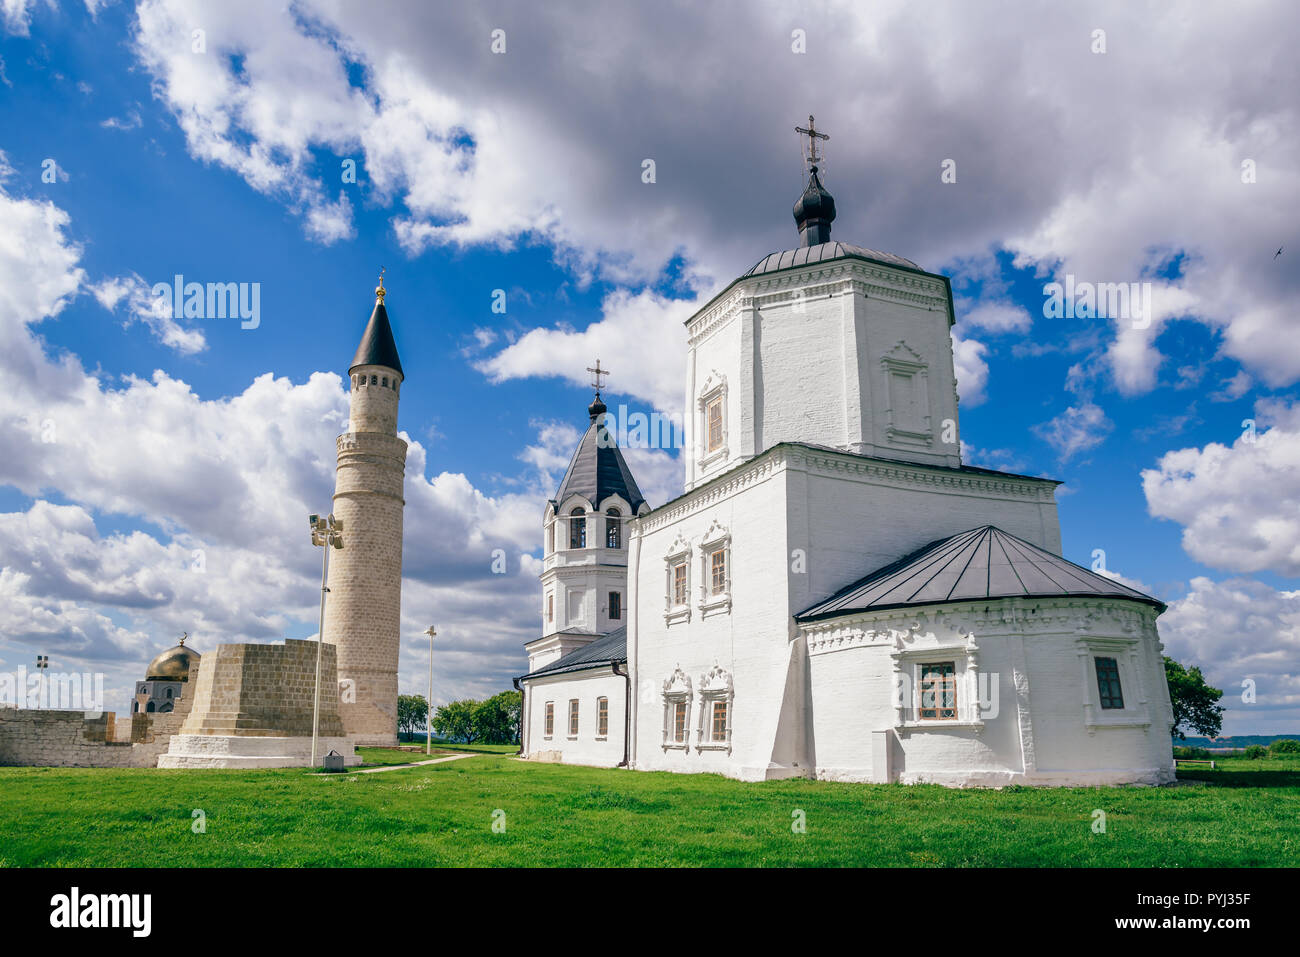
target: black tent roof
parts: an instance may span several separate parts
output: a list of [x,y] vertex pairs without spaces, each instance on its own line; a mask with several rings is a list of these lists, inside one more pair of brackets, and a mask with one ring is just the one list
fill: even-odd
[[1165,604],[1115,580],[1096,573],[991,525],[985,525],[929,544],[872,573],[795,616],[801,622],[858,612],[919,605],[1020,597],[1111,597],[1131,599],[1165,609]]
[[645,500],[611,433],[605,428],[604,415],[605,407],[598,398],[589,408],[591,423],[576,449],[552,502],[557,509],[570,495],[578,494],[585,498],[596,508],[610,495],[617,494],[627,501],[634,515]]
[[359,345],[349,368],[349,374],[355,368],[365,365],[384,366],[395,370],[404,377],[393,334],[384,303],[381,298],[376,303]]

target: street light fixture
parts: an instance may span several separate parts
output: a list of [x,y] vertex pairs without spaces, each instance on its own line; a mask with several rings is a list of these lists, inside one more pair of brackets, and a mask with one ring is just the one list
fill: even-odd
[[433,662],[433,640],[437,633],[435,627],[431,625],[424,633],[429,636],[430,645],[429,654],[429,674],[428,697],[426,704],[426,755],[431,756],[431,728],[432,714]]
[[311,755],[310,767],[317,767],[320,692],[326,594],[329,590],[327,584],[329,554],[332,548],[339,549],[343,548],[342,523],[332,513],[323,519],[315,513],[309,516],[312,544],[323,549],[320,612],[315,682]]
[[49,661],[48,656],[42,655],[38,655],[36,659],[36,666],[41,680],[38,684],[37,703],[37,709],[41,707],[42,692],[45,686],[45,672],[49,665]]

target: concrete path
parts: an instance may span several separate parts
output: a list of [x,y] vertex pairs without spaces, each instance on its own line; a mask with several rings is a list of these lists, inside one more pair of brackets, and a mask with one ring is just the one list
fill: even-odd
[[348,773],[377,773],[402,769],[406,769],[447,762],[470,757],[483,756],[480,754],[471,752],[404,764],[380,766],[376,767],[346,769]]

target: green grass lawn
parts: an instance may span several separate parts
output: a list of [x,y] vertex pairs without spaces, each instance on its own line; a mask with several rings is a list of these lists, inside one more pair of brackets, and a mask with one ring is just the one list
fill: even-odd
[[[1116,866],[1295,865],[1300,859],[1300,759],[1224,759],[1222,769],[1184,772],[1179,787],[955,790],[935,786],[855,785],[800,781],[747,784],[714,776],[635,772],[519,762],[504,755],[486,753],[442,764],[370,774],[312,775],[303,770],[214,771],[0,768],[0,864],[16,866],[172,865],[176,866],[699,865],[902,865]],[[192,810],[206,813],[206,833],[192,833]],[[1094,809],[1106,812],[1106,833],[1093,833]],[[802,816],[807,833],[795,833],[790,825]]]

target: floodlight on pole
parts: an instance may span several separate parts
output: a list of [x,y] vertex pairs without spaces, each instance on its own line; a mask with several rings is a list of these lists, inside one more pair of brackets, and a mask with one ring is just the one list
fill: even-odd
[[342,524],[332,513],[323,519],[315,514],[309,516],[312,545],[323,548],[320,612],[314,695],[312,739],[310,767],[317,767],[320,694],[326,596],[329,590],[327,586],[328,576],[328,562],[331,548],[339,549],[343,547],[342,532]]
[[432,624],[425,632],[429,637],[430,646],[429,651],[429,673],[428,696],[426,704],[426,755],[431,756],[432,718],[433,707],[432,702],[433,676],[433,640],[437,633],[435,628]]

